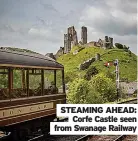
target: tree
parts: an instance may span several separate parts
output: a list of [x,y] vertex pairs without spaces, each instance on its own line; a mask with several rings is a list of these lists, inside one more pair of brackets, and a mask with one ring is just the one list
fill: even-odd
[[86,103],[89,104],[100,104],[104,103],[104,100],[99,92],[91,85],[90,84],[89,82],[89,89],[86,99]]
[[115,46],[119,49],[123,49],[123,45],[119,43],[115,43]]
[[95,66],[91,66],[93,67],[90,67],[87,71],[85,76],[83,77],[87,80],[90,80],[91,78],[92,77],[97,74],[98,74],[98,71]]
[[114,82],[116,80],[116,76],[114,72],[110,72],[109,69],[106,73],[105,71],[105,76],[108,78],[112,79]]
[[89,89],[88,82],[86,80],[77,78],[78,79],[73,80],[75,81],[69,83],[69,91],[67,97],[68,103],[77,104],[81,104],[86,103],[86,97],[88,93]]
[[76,79],[72,82],[69,84],[69,91],[67,95],[67,99],[68,103],[77,104],[94,104],[103,103],[103,100],[99,93],[96,91],[94,87],[91,86],[93,85],[90,85],[89,81],[87,81],[83,79],[78,79],[78,78]]
[[78,79],[80,78],[75,79],[72,83],[71,81],[69,85],[69,90],[67,95],[67,99],[68,103],[77,104],[95,104],[108,102],[112,102],[116,100],[117,98],[116,89],[116,85],[111,78],[107,78],[105,74],[101,73],[96,75],[89,81],[88,81],[84,79]]
[[117,97],[116,92],[116,86],[112,79],[111,78],[107,78],[106,75],[105,75],[102,73],[95,75],[90,82],[91,84],[102,97],[104,102],[111,102],[115,101]]

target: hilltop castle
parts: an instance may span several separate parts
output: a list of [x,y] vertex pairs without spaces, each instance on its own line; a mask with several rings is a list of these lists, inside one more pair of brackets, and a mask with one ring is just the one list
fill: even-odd
[[[73,25],[71,28],[70,26],[67,30],[67,34],[64,34],[64,53],[69,53],[72,47],[76,45],[78,45],[78,40],[77,33]],[[83,45],[87,43],[87,28],[83,26],[82,28],[81,35],[81,42],[80,40],[81,45]]]
[[107,49],[109,49],[113,47],[113,38],[106,36],[105,36],[104,40],[100,39],[97,41],[92,41],[88,43],[87,42],[87,27],[83,26],[81,28],[81,41],[78,42],[77,32],[76,31],[74,26],[69,27],[67,28],[67,32],[68,33],[64,34],[64,47],[60,47],[60,48],[57,52],[55,56],[56,58],[62,55],[63,54],[71,53],[70,52],[73,46],[78,45],[86,47],[93,47],[93,46],[102,48]]

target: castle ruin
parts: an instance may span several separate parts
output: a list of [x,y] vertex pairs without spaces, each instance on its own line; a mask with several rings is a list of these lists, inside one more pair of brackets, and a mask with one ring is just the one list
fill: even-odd
[[92,41],[84,45],[87,47],[93,47],[91,46],[100,47],[105,49],[109,49],[113,47],[113,38],[106,36],[105,36],[104,40],[100,39],[97,41]]
[[93,46],[102,48],[107,49],[109,49],[113,47],[113,38],[106,36],[105,35],[104,40],[100,39],[97,41],[92,41],[88,43],[87,42],[87,27],[83,26],[81,28],[81,42],[80,40],[78,44],[78,40],[77,33],[74,26],[69,27],[67,28],[67,32],[68,33],[64,34],[64,47],[60,47],[59,51],[58,49],[56,56],[55,54],[56,58],[57,58],[63,54],[71,53],[70,52],[73,46],[78,45],[80,45],[86,47],[93,47]]

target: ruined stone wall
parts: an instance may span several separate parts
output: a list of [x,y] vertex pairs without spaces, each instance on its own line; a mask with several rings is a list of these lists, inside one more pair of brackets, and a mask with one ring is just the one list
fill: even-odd
[[64,34],[64,53],[69,53],[71,49],[71,38],[72,38],[71,34]]
[[64,53],[69,53],[71,49],[73,46],[78,44],[77,32],[75,30],[74,26],[72,26],[67,29],[67,34],[64,34]]
[[77,45],[78,44],[78,40],[77,33],[75,30],[74,33],[72,36],[72,40],[74,43],[74,45]]
[[98,42],[101,48],[102,47],[104,46],[104,41],[100,39],[99,38]]
[[60,47],[60,48],[55,55],[56,60],[57,58],[64,54],[64,47]]
[[68,30],[67,33],[73,35],[75,34],[75,30],[74,26],[72,26],[67,29]]
[[111,49],[113,46],[113,38],[109,37],[110,47]]
[[104,47],[108,49],[113,47],[113,38],[109,37],[108,39],[108,36],[105,36],[105,40]]
[[74,26],[68,28],[68,33],[66,33],[71,35],[71,36],[70,40],[74,42],[73,44],[76,45],[78,44],[77,32],[76,31],[74,27]]
[[92,41],[84,45],[84,47],[101,47],[101,44],[100,43],[95,41]]
[[96,46],[96,42],[94,41],[92,41],[84,45],[84,47],[89,47]]
[[98,53],[95,55],[95,60],[98,61],[96,60],[100,60],[101,55]]
[[104,41],[105,39],[104,46],[106,48],[108,48],[108,36],[105,36],[105,37]]
[[81,31],[81,41],[83,44],[83,45],[87,43],[87,27],[82,26]]
[[91,64],[95,61],[95,58],[93,58],[95,57],[91,58],[85,61],[81,64],[80,64],[78,68],[80,69],[78,70],[83,70],[88,69]]
[[64,53],[68,52],[67,51],[68,43],[68,39],[67,34],[64,34]]

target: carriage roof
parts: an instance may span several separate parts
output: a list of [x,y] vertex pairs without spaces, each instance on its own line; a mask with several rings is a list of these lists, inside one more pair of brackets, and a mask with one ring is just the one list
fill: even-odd
[[9,67],[13,67],[30,68],[36,68],[53,69],[62,69],[64,68],[63,65],[60,64],[53,59],[47,56],[46,56],[39,54],[31,53],[21,52],[11,51],[3,49],[0,49],[0,66]]

